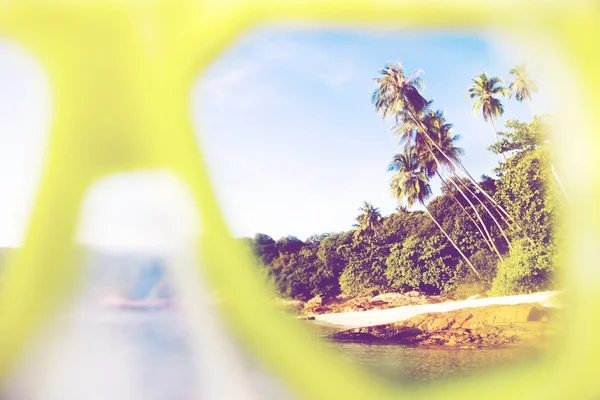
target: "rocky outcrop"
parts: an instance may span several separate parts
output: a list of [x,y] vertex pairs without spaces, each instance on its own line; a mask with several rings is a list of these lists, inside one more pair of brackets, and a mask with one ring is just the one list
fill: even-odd
[[321,314],[363,311],[378,309],[388,309],[403,306],[429,304],[444,302],[450,300],[443,296],[429,296],[417,291],[404,293],[386,293],[373,296],[369,296],[349,297],[341,296],[329,298],[324,298],[317,296],[305,303],[302,313],[306,315],[317,315]]
[[330,339],[342,341],[389,341],[426,346],[449,346],[467,348],[514,345],[543,346],[558,332],[558,326],[555,314],[557,310],[545,308],[537,304],[519,304],[515,305],[496,305],[474,308],[461,309],[448,312],[422,314],[404,321],[390,324],[345,330],[329,336]]

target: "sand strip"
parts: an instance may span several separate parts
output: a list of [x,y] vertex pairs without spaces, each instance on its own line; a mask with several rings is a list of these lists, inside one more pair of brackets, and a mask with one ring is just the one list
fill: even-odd
[[326,314],[316,315],[315,320],[349,328],[354,328],[372,326],[391,323],[405,320],[420,314],[434,312],[445,312],[459,309],[485,306],[492,305],[507,305],[527,303],[539,303],[545,307],[555,307],[557,303],[549,301],[559,292],[555,291],[548,291],[529,294],[508,296],[466,300],[422,305],[404,306],[390,309]]

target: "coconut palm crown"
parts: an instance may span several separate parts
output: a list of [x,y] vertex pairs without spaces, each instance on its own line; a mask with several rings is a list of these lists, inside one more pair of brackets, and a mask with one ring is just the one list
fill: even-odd
[[509,97],[515,97],[517,101],[521,102],[526,99],[529,101],[532,112],[535,115],[532,102],[532,93],[537,93],[538,89],[536,83],[531,78],[527,72],[524,64],[520,64],[513,68],[509,72],[513,77],[508,87],[509,93]]
[[408,208],[412,207],[416,202],[420,203],[424,208],[427,214],[457,251],[476,275],[478,278],[480,276],[475,268],[466,256],[460,249],[452,238],[443,228],[430,212],[425,204],[431,193],[428,176],[422,169],[416,156],[412,154],[410,149],[406,149],[403,153],[396,155],[389,167],[397,173],[389,180],[393,196],[399,201],[406,200]]
[[472,85],[468,90],[470,98],[476,98],[473,108],[475,112],[482,110],[482,114],[485,121],[501,116],[503,114],[504,110],[502,103],[494,95],[507,95],[507,90],[502,86],[503,80],[497,77],[488,77],[487,73],[483,72],[472,80]]
[[373,205],[365,201],[362,207],[359,208],[360,213],[357,218],[358,223],[353,225],[358,229],[355,232],[355,236],[361,235],[363,233],[375,234],[376,235],[383,222],[383,219],[380,212],[379,208],[374,207]]
[[427,104],[427,100],[420,94],[419,89],[423,89],[423,82],[419,76],[424,71],[420,70],[416,70],[407,75],[400,61],[393,63],[389,63],[379,71],[380,76],[375,79],[377,83],[377,88],[372,95],[371,100],[379,114],[385,119],[392,117],[396,117],[401,110],[410,108],[414,112],[421,112]]

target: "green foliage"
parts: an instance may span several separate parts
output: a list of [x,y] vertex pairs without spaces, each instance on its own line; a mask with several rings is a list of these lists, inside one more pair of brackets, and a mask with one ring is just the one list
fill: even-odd
[[506,88],[502,87],[503,79],[496,77],[488,77],[484,71],[472,80],[472,86],[468,89],[470,98],[475,99],[475,102],[473,108],[476,112],[481,110],[484,120],[492,119],[500,116],[505,112],[502,104],[498,99],[493,96],[498,95],[505,95],[508,93]]
[[437,233],[437,228],[424,213],[418,211],[414,212],[400,212],[392,214],[384,219],[379,237],[381,242],[388,244],[401,243],[410,235],[414,235],[426,237]]
[[557,202],[555,190],[548,190],[549,176],[546,160],[547,156],[541,147],[518,157],[511,157],[501,168],[501,177],[497,184],[497,189],[496,197],[511,216],[522,223],[523,233],[534,242],[546,245],[551,245],[553,241],[553,220],[557,213]]
[[387,290],[387,280],[385,274],[386,265],[385,264],[386,259],[389,254],[389,247],[379,245],[363,243],[363,245],[358,245],[353,248],[347,248],[346,251],[349,256],[347,265],[340,277],[340,286],[341,292],[345,295],[355,296],[360,295],[369,295],[376,291],[382,292]]
[[[258,234],[252,239],[240,239],[254,252],[261,275],[284,297],[306,299],[318,295],[326,297],[339,295],[368,295],[374,292],[417,290],[432,294],[442,293],[458,299],[488,292],[494,295],[523,293],[551,287],[558,236],[555,231],[555,220],[560,211],[556,188],[548,172],[548,153],[545,142],[547,127],[544,119],[538,117],[531,123],[510,121],[500,143],[491,147],[497,152],[508,152],[509,158],[499,166],[497,178],[482,175],[480,187],[506,209],[522,229],[506,229],[514,249],[509,253],[506,242],[479,200],[491,207],[491,202],[471,183],[463,179],[454,181],[462,188],[468,187],[472,193],[464,191],[479,213],[505,261],[500,266],[498,256],[488,247],[474,221],[464,211],[474,216],[471,206],[454,186],[444,189],[442,194],[426,203],[432,218],[421,211],[411,211],[399,205],[396,213],[381,217],[378,208],[365,202],[357,219],[359,228],[333,234],[311,234],[304,243],[292,235],[275,241],[266,234]],[[412,193],[411,201],[425,201],[429,194],[427,173],[422,173],[410,151],[397,155],[393,162],[396,175],[392,182],[401,194]],[[435,223],[434,218],[478,272],[477,276]],[[493,211],[495,218],[500,219],[499,211]]]
[[521,64],[511,69],[510,73],[513,77],[510,83],[508,88],[510,97],[514,96],[520,103],[527,98],[531,103],[531,97],[532,93],[537,93],[537,85],[531,78],[527,72],[525,64]]
[[[430,212],[442,226],[445,231],[449,233],[452,238],[460,247],[465,254],[469,255],[481,248],[486,247],[485,242],[473,223],[468,218],[460,207],[450,195],[445,195],[433,199],[428,205]],[[438,234],[439,230],[434,233]]]
[[280,254],[281,253],[295,253],[299,251],[302,247],[304,243],[301,240],[294,236],[287,236],[279,239],[275,244]]
[[303,263],[297,253],[282,253],[273,263],[272,268],[275,273],[274,280],[277,287],[282,295],[292,298],[307,299],[310,295],[309,281],[311,270],[306,268],[310,264]]
[[559,237],[555,222],[560,213],[560,203],[556,186],[549,173],[549,154],[546,142],[549,130],[545,118],[535,118],[531,123],[512,121],[507,122],[508,131],[503,133],[503,140],[492,150],[499,151],[513,150],[514,154],[497,168],[500,178],[496,183],[496,192],[494,196],[503,206],[521,225],[520,238],[513,241],[513,249],[505,260],[498,268],[490,293],[496,295],[525,293],[552,287],[551,276]]
[[359,208],[360,213],[356,219],[358,224],[354,224],[355,230],[354,236],[358,237],[362,235],[377,235],[382,223],[382,217],[379,209],[375,207],[371,204],[365,201],[362,207]]
[[310,244],[319,244],[321,241],[330,236],[334,234],[330,233],[323,233],[321,234],[314,234],[308,237],[305,241],[305,243]]
[[490,295],[497,296],[526,293],[549,289],[553,283],[550,277],[553,270],[554,260],[555,255],[546,247],[539,245],[532,245],[524,239],[513,243],[513,249],[508,257],[499,265],[497,274],[492,284]]
[[263,246],[268,245],[275,244],[275,240],[274,240],[269,236],[265,234],[260,233],[256,233],[255,237],[254,238],[254,242],[258,245]]
[[455,284],[457,257],[456,253],[444,238],[438,235],[426,238],[411,236],[402,243],[393,245],[390,254],[386,260],[386,269],[385,274],[390,288],[397,291],[419,290],[426,293],[435,294],[449,290]]
[[[481,249],[471,255],[470,259],[477,269],[482,279],[481,280],[484,287],[489,287],[496,275],[499,261],[497,257],[488,249]],[[460,278],[461,282],[467,282],[476,280],[471,271],[465,268],[463,273],[460,274]]]
[[461,261],[457,267],[457,277],[455,287],[445,293],[445,294],[455,299],[466,299],[474,295],[487,293],[497,272],[497,265],[499,261],[496,255],[492,253],[489,249],[485,248],[477,251],[469,257],[471,261],[480,274],[481,278],[476,277],[470,268],[469,268]]
[[251,242],[251,247],[259,261],[264,265],[268,265],[272,263],[275,258],[279,255],[279,252],[275,243],[277,243],[269,236],[261,233],[257,233],[254,238]]
[[543,117],[535,117],[534,120],[528,123],[511,119],[506,122],[505,126],[508,130],[498,133],[503,137],[499,142],[489,146],[489,150],[497,154],[503,153],[511,151],[515,151],[516,158],[511,162],[514,163],[518,161],[519,157],[542,146],[548,138],[548,125],[547,118]]

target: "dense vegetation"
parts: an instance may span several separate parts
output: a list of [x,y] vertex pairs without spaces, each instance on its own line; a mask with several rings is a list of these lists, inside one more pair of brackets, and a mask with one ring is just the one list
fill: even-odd
[[[407,75],[399,62],[388,65],[380,71],[372,102],[383,119],[393,121],[392,130],[401,140],[401,151],[392,158],[388,170],[393,173],[390,183],[391,192],[398,200],[397,213],[383,217],[377,208],[365,201],[353,229],[345,232],[316,234],[303,241],[293,236],[283,237],[276,241],[264,233],[246,240],[252,248],[263,273],[282,296],[307,300],[311,296],[366,295],[378,292],[418,290],[431,294],[442,293],[462,297],[485,292],[496,295],[530,292],[552,287],[558,237],[554,233],[555,221],[564,198],[558,189],[558,176],[550,174],[550,155],[548,143],[548,118],[534,115],[530,96],[537,89],[522,65],[510,71],[514,78],[506,88],[501,79],[481,74],[472,81],[469,96],[475,100],[474,109],[492,124],[496,142],[489,147],[490,152],[503,155],[503,160],[494,171],[495,177],[484,176],[475,181],[461,162],[462,149],[457,146],[458,137],[441,111],[432,109],[433,101],[425,99],[420,92],[422,84],[418,71]],[[534,118],[529,122],[509,120],[502,131],[497,131],[494,120],[505,112],[499,96],[515,96],[518,101],[529,100]],[[435,177],[441,182],[442,195],[431,199],[430,181]],[[418,202],[423,210],[409,211]]]

